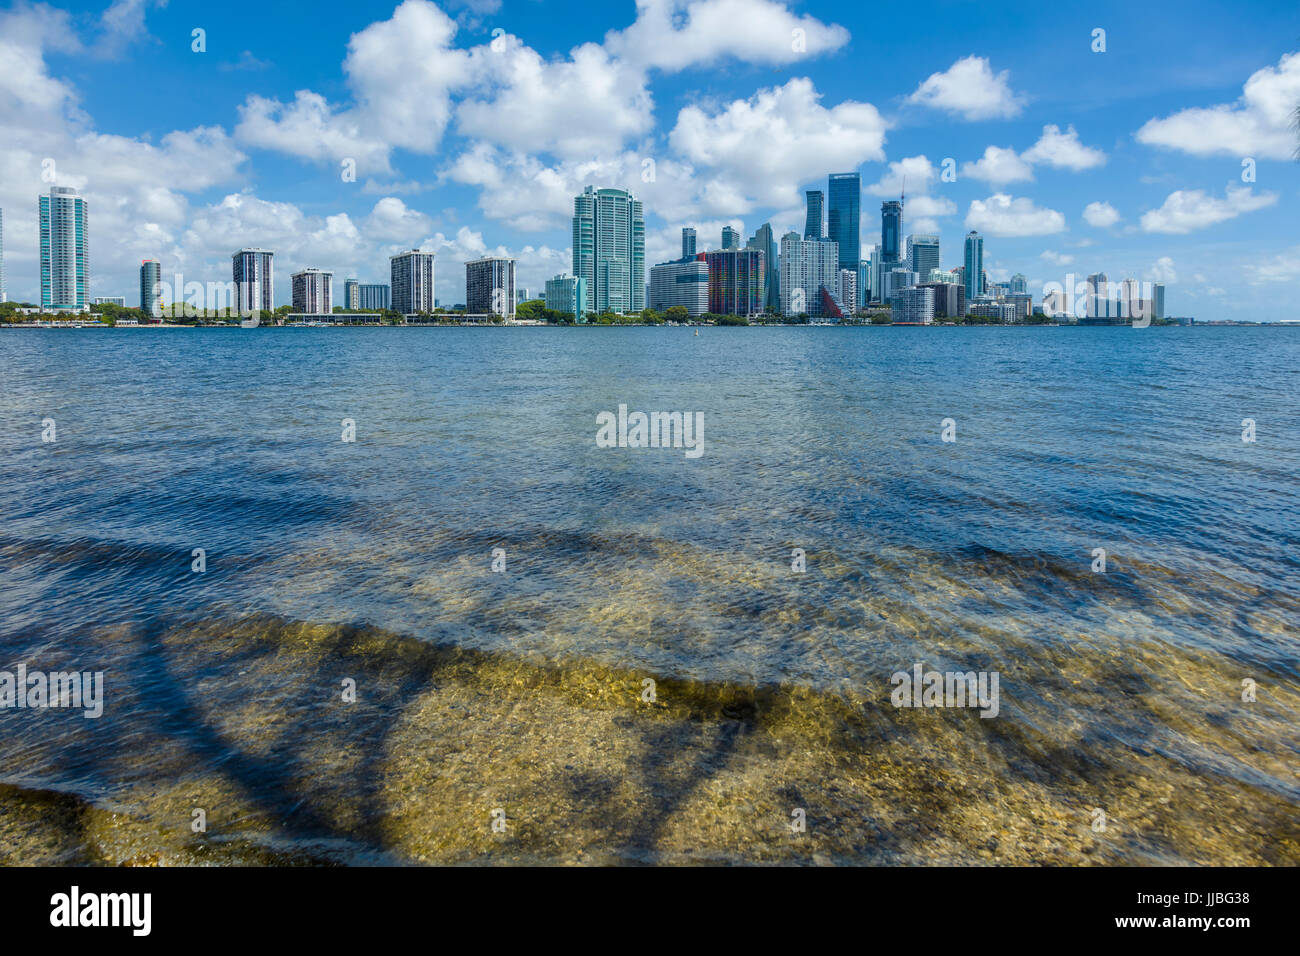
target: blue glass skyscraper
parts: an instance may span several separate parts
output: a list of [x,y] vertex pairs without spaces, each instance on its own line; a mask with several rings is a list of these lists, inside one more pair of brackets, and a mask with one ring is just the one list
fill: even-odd
[[828,184],[827,237],[838,244],[839,268],[857,271],[860,263],[860,206],[861,186],[860,173],[830,174]]

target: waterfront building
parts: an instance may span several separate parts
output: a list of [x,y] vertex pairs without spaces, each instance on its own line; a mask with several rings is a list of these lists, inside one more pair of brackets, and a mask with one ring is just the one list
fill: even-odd
[[344,286],[344,301],[343,306],[345,310],[358,310],[362,308],[360,304],[360,284],[357,278],[346,278]]
[[645,307],[645,229],[643,204],[627,190],[587,186],[582,194],[575,197],[573,222],[573,274],[586,280],[588,312],[640,313]]
[[562,274],[546,281],[544,301],[546,309],[557,312],[572,314],[577,322],[582,323],[586,321],[585,305],[587,298],[586,281],[581,278]]
[[435,253],[416,250],[390,255],[391,297],[393,310],[404,315],[433,311],[435,307]]
[[54,186],[48,196],[38,196],[40,286],[42,310],[64,310],[85,311],[90,303],[90,275],[87,201],[72,188]]
[[707,252],[696,256],[658,264],[651,268],[650,297],[650,308],[662,312],[673,306],[683,306],[691,316],[698,316],[710,311],[710,266],[707,260]]
[[147,318],[160,316],[162,311],[161,296],[161,268],[158,260],[142,260],[139,272],[140,307],[143,315]]
[[293,312],[311,315],[323,315],[332,312],[332,272],[315,268],[305,268],[297,272],[291,274],[291,299]]
[[708,311],[715,314],[748,316],[764,311],[766,299],[764,255],[761,251],[749,249],[731,249],[703,253],[708,270]]
[[983,279],[984,271],[984,260],[983,237],[977,232],[973,230],[967,234],[965,241],[963,271],[966,299],[971,301],[984,293]]
[[780,290],[781,312],[789,317],[805,313],[813,318],[835,313],[828,308],[827,298],[838,298],[839,287],[838,248],[835,243],[824,239],[806,240],[791,232],[782,237],[780,248]]
[[[232,276],[235,288],[235,309],[239,314],[251,316],[261,311],[274,312],[274,278],[273,251],[256,248],[245,248],[232,255]],[[182,290],[174,290],[175,301],[180,301]]]
[[391,297],[390,288],[387,284],[373,283],[360,283],[357,290],[357,309],[364,310],[389,310],[391,306]]
[[839,301],[848,314],[853,314],[858,309],[858,271],[854,269],[840,269],[839,292],[838,297]]
[[960,283],[943,281],[931,281],[922,284],[918,287],[931,289],[933,297],[933,318],[959,318],[965,315],[966,305],[964,288]]
[[925,325],[932,324],[935,315],[933,289],[925,286],[914,286],[896,290],[890,293],[891,321],[895,324],[914,324]]
[[487,256],[466,263],[466,308],[469,313],[498,315],[508,321],[514,319],[516,312],[516,295],[515,278],[516,260],[508,257]]

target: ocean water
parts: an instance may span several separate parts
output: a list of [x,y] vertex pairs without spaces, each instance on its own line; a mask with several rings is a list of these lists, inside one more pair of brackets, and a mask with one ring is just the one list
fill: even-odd
[[[1300,330],[1281,328],[903,328],[507,329],[8,330],[0,334],[0,669],[102,671],[105,712],[0,708],[0,855],[6,863],[388,862],[1065,863],[1300,863],[1300,498]],[[892,674],[923,668],[999,675],[999,712],[892,706]],[[597,414],[628,410],[702,413],[704,451],[596,447]]]

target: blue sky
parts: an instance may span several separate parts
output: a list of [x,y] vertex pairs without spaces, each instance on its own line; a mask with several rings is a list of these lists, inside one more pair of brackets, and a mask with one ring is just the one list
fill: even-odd
[[[0,7],[0,203],[10,298],[36,299],[35,197],[55,182],[80,187],[91,201],[93,294],[135,297],[139,259],[159,258],[166,278],[228,281],[230,253],[245,244],[276,250],[278,301],[287,302],[289,272],[308,265],[335,270],[337,297],[345,275],[387,282],[387,255],[414,245],[438,251],[438,297],[463,302],[463,260],[490,251],[518,256],[520,283],[538,291],[546,278],[569,268],[571,196],[585,184],[629,187],[646,201],[649,262],[676,255],[680,227],[694,224],[707,247],[717,246],[722,225],[802,229],[802,190],[824,187],[826,173],[860,169],[863,180],[863,243],[879,241],[879,205],[907,174],[906,232],[939,232],[945,266],[960,264],[962,235],[971,227],[985,234],[986,266],[996,280],[1022,271],[1037,297],[1044,283],[1098,271],[1166,283],[1168,311],[1202,318],[1293,319],[1300,286],[1300,237],[1295,226],[1300,177],[1287,120],[1300,99],[1300,6],[1278,3],[1091,3],[1067,12],[1047,3],[881,5],[813,0],[644,0],[601,4],[529,0],[288,4],[123,1]],[[1105,30],[1105,52],[1093,52],[1096,28]],[[204,29],[204,52],[194,52],[193,30]],[[957,179],[940,177],[947,159]]]

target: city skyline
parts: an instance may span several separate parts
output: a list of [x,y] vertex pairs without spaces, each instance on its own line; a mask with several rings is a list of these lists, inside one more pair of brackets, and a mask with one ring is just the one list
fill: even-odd
[[[0,194],[8,297],[40,301],[34,197],[55,185],[80,189],[93,210],[91,295],[131,295],[141,259],[158,259],[167,273],[220,277],[220,261],[244,245],[276,249],[289,269],[316,266],[372,284],[385,281],[383,261],[403,249],[427,248],[459,263],[494,254],[517,259],[519,285],[537,289],[571,267],[571,197],[587,184],[629,190],[646,206],[645,266],[676,258],[684,225],[712,238],[729,226],[743,240],[766,222],[777,236],[805,229],[804,192],[828,190],[828,174],[857,171],[861,177],[861,257],[876,243],[875,203],[908,192],[904,234],[938,234],[949,257],[972,227],[986,237],[990,283],[1024,273],[1037,300],[1045,283],[1097,270],[1165,285],[1171,311],[1214,319],[1284,319],[1285,291],[1300,286],[1300,259],[1286,225],[1294,198],[1293,140],[1279,106],[1300,89],[1300,64],[1277,29],[1256,29],[1226,58],[1206,59],[1192,83],[1175,66],[1202,47],[1188,29],[1102,3],[1097,18],[1108,21],[1106,51],[1094,53],[1091,29],[1027,6],[997,32],[961,15],[923,50],[907,40],[866,85],[837,77],[889,22],[835,2],[798,7],[754,1],[755,22],[805,31],[802,52],[659,20],[664,4],[605,12],[575,37],[524,6],[507,3],[480,18],[414,0],[313,26],[317,57],[288,71],[298,85],[283,83],[271,49],[235,50],[212,34],[203,53],[190,51],[190,30],[173,9],[148,7],[137,20],[107,19],[104,5],[72,4],[53,16],[77,41],[112,63],[109,40],[126,28],[146,46],[187,56],[211,73],[211,90],[188,112],[160,108],[155,115],[186,117],[151,129],[127,122],[120,101],[155,68],[137,63],[95,81],[19,6],[0,11],[17,69],[51,95],[44,103],[19,95],[0,119],[11,148]],[[517,112],[524,91],[495,78],[482,96],[451,88],[427,102],[435,129],[428,142],[402,142],[389,122],[401,99],[374,80],[362,54],[379,37],[400,59],[402,28],[419,28],[456,55],[536,63],[549,84],[572,78],[574,42],[600,43],[617,82],[614,102],[595,102],[574,90],[567,105],[540,93],[536,122]],[[1034,71],[1015,50],[1050,32],[1064,63],[1090,83],[1087,105],[1072,107],[1070,84]],[[593,141],[557,135],[536,123],[565,115],[564,110],[606,119]],[[464,276],[457,267],[437,274],[438,300],[464,302]],[[1199,120],[1233,140],[1230,148],[1188,131]],[[90,128],[109,138],[88,153],[74,135]],[[267,38],[288,29],[284,15],[270,11]],[[345,91],[299,98],[294,90],[338,87]],[[416,172],[431,150],[439,156],[431,175]],[[710,9],[702,3],[668,5],[682,14]],[[273,304],[289,304],[288,283],[280,283]],[[361,121],[351,139],[342,135],[346,119]],[[489,123],[495,112],[519,124]],[[676,61],[657,51],[677,44]],[[518,139],[536,133],[535,149]]]

